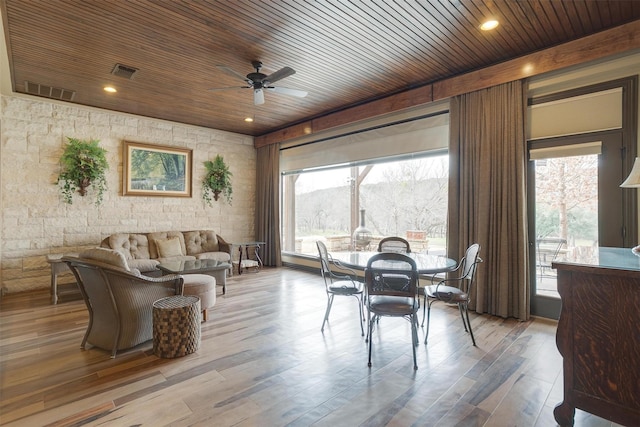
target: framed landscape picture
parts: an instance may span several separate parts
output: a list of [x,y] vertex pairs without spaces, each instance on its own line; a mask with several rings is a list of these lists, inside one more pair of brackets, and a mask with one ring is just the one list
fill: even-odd
[[123,148],[123,195],[130,196],[155,196],[178,197],[192,197],[192,150],[188,149],[124,141]]

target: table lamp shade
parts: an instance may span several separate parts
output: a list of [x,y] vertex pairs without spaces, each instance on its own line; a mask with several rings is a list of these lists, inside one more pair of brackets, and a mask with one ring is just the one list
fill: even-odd
[[636,188],[640,187],[640,158],[636,156],[633,167],[631,172],[624,182],[619,187],[628,188]]

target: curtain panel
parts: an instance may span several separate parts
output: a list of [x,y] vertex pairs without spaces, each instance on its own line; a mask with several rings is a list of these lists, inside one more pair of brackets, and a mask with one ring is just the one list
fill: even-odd
[[257,149],[256,169],[256,206],[255,210],[256,240],[265,242],[262,260],[264,265],[280,267],[282,265],[281,256],[279,204],[280,197],[279,168],[279,147],[277,143]]
[[530,301],[528,231],[526,204],[526,144],[524,127],[526,100],[523,82],[517,81],[458,96],[451,101],[450,136],[450,159],[448,249],[450,257],[461,259],[469,245],[476,242],[481,245],[480,256],[484,262],[479,265],[476,276],[476,288],[469,307],[477,312],[526,320],[530,317]]

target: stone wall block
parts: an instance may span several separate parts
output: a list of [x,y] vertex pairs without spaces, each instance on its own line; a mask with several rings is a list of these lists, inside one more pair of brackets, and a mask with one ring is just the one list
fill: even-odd
[[26,105],[27,114],[31,115],[31,118],[34,119],[51,118],[53,115],[53,105],[48,103],[33,102]]
[[111,122],[110,118],[110,114],[96,111],[91,111],[89,114],[89,121],[91,124],[98,125],[103,125],[108,126]]
[[[27,138],[20,136],[13,136],[3,135],[2,148],[3,152],[9,153],[14,152],[22,153],[26,153],[28,145]],[[3,158],[3,164],[5,161]]]
[[2,244],[3,258],[7,258],[9,256],[18,256],[31,248],[31,244],[32,240],[28,239],[3,239]]
[[3,288],[12,293],[15,292],[25,292],[40,289],[50,289],[50,274],[41,269],[39,276],[37,276],[22,278],[14,280],[5,280],[3,277]]

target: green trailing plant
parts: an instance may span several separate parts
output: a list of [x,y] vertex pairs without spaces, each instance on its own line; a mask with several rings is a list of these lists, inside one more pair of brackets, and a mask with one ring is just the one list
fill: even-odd
[[87,141],[68,137],[68,142],[62,155],[60,160],[61,166],[61,170],[56,183],[60,188],[63,198],[66,203],[72,204],[74,192],[78,192],[83,197],[86,193],[88,187],[93,187],[96,191],[96,206],[102,203],[104,193],[107,188],[105,172],[108,168],[108,163],[106,159],[106,150],[98,145],[99,141],[94,139]]
[[210,206],[212,206],[212,198],[217,201],[222,193],[229,204],[231,204],[232,198],[232,188],[231,179],[232,175],[222,156],[217,155],[213,161],[205,161],[204,164],[207,172],[202,182],[203,189],[202,196],[204,202]]

